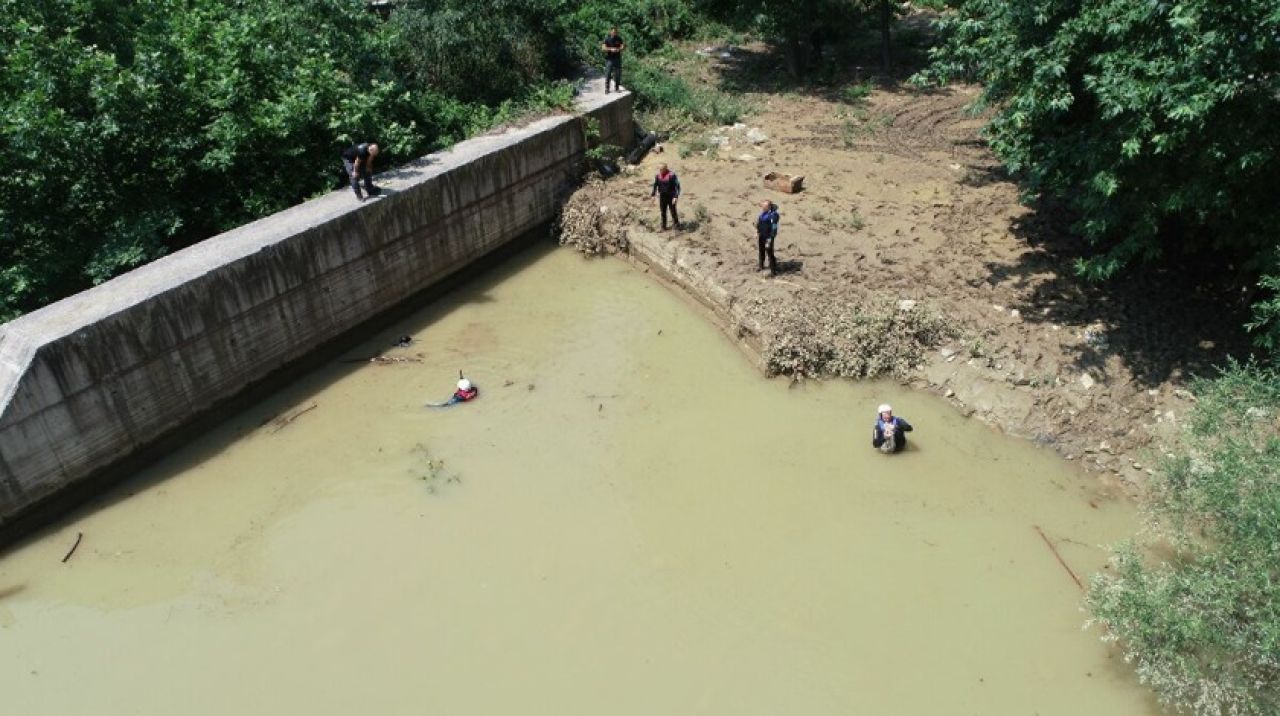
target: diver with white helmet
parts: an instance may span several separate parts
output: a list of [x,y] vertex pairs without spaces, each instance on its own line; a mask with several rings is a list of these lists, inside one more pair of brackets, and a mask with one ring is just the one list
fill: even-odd
[[460,403],[470,401],[478,397],[478,388],[472,384],[470,380],[465,378],[460,371],[455,393],[448,400],[438,403],[430,403],[426,405],[429,407],[447,407]]
[[906,448],[907,440],[905,433],[914,429],[904,418],[894,417],[890,404],[881,404],[878,409],[878,413],[873,430],[872,446],[887,454],[900,452]]

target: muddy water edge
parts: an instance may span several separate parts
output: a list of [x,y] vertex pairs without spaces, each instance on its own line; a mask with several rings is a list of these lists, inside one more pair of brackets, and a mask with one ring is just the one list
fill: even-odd
[[[568,251],[537,247],[368,340],[351,358],[383,354],[383,363],[338,363],[301,378],[0,559],[0,685],[14,714],[478,713],[1154,714],[1159,712],[1118,656],[1082,627],[1081,592],[1062,563],[1084,578],[1105,564],[1105,546],[1133,532],[1133,509],[1055,456],[960,417],[942,401],[883,384],[789,384],[764,378],[694,309],[622,261],[588,261]],[[871,413],[885,399],[918,427],[908,452],[888,458],[869,447]],[[478,402],[445,410],[422,407],[449,394],[461,368],[482,388]],[[408,348],[389,347],[401,333],[415,338]],[[79,532],[85,537],[71,559],[61,562]]]

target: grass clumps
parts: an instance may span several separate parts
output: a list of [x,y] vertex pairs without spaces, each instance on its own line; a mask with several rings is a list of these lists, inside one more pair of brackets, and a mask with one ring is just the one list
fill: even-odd
[[852,84],[847,86],[841,91],[840,96],[842,101],[848,104],[857,105],[863,103],[870,95],[874,87],[873,83],[869,79],[863,82]]
[[740,121],[750,113],[751,105],[740,97],[709,87],[697,87],[675,72],[677,61],[659,57],[637,61],[626,86],[636,93],[641,123],[665,134],[678,134],[700,126],[716,126],[731,125]]
[[1280,374],[1274,369],[1232,363],[1216,379],[1199,381],[1194,387],[1198,400],[1185,424],[1181,443],[1168,452],[1150,486],[1144,544],[1128,543],[1117,549],[1113,573],[1093,579],[1087,603],[1095,621],[1105,627],[1107,640],[1118,642],[1141,680],[1153,688],[1165,703],[1200,716],[1227,714],[1249,716],[1280,713]]
[[445,484],[457,484],[461,482],[460,476],[447,470],[443,459],[434,457],[423,443],[418,443],[410,451],[415,463],[410,472],[418,479],[425,483],[427,492],[436,495]]
[[958,334],[956,328],[938,311],[921,303],[880,298],[861,302],[814,295],[810,299],[780,303],[758,299],[748,309],[768,328],[762,352],[768,374],[808,377],[872,378],[887,375],[903,378],[924,361],[925,351]]
[[851,208],[846,213],[833,215],[817,209],[811,213],[810,218],[827,229],[831,229],[855,232],[865,228],[866,222],[856,208]]
[[704,155],[714,159],[718,154],[719,146],[706,137],[695,137],[680,146],[678,152],[680,158],[684,159],[696,154]]

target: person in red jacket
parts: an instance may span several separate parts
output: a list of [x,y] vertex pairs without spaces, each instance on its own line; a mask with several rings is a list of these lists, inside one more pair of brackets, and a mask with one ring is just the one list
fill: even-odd
[[430,403],[427,407],[448,407],[459,403],[468,402],[478,397],[478,388],[471,383],[471,381],[465,378],[460,378],[457,383],[457,389],[454,393],[448,400],[438,403]]
[[475,399],[478,395],[478,388],[473,385],[470,380],[464,378],[460,378],[457,384],[457,389],[451,399],[454,402],[466,402]]
[[681,193],[681,187],[677,175],[664,163],[660,167],[652,185],[651,198],[657,196],[660,208],[662,229],[667,231],[668,225],[667,216],[669,212],[676,229],[680,229],[681,225],[677,212],[677,203]]

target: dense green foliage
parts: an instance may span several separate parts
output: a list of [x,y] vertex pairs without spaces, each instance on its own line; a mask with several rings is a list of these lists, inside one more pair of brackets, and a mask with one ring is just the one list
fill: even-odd
[[477,102],[494,105],[520,95],[543,78],[568,72],[568,59],[559,53],[559,40],[550,3],[519,3],[506,0],[409,0],[401,3],[389,17],[397,36],[404,40],[396,45],[409,87],[428,88],[464,102]]
[[925,80],[972,79],[982,82],[985,101],[998,108],[987,134],[996,152],[1033,194],[1063,198],[1079,213],[1078,229],[1097,249],[1079,268],[1092,278],[1107,278],[1134,261],[1204,251],[1223,251],[1254,273],[1274,269],[1280,206],[1274,191],[1280,176],[1280,36],[1280,4],[1272,0],[960,0],[940,24],[947,41],[934,51],[934,63]]
[[1252,307],[1252,321],[1245,326],[1248,330],[1256,333],[1255,343],[1269,355],[1280,357],[1280,275],[1271,274],[1262,276],[1258,287],[1267,292],[1264,298],[1256,302]]
[[691,32],[697,25],[692,3],[684,0],[573,3],[568,0],[406,0],[384,21],[354,0],[0,0],[6,22],[1,27],[0,97],[6,108],[0,127],[0,144],[12,165],[0,178],[0,320],[6,320],[159,256],[339,185],[341,148],[357,141],[377,141],[384,147],[380,168],[444,146],[531,109],[567,106],[573,88],[555,78],[573,75],[581,59],[599,60],[598,44],[610,24],[618,24],[636,52],[656,48],[664,38]]
[[[1253,328],[1263,349],[1280,348],[1280,287],[1277,230],[1280,214],[1274,191],[1280,179],[1280,4],[1270,0],[956,0],[939,25],[945,38],[920,81],[975,80],[983,83],[983,101],[996,111],[986,131],[992,147],[1033,197],[1051,197],[1067,203],[1078,217],[1077,229],[1093,248],[1077,265],[1083,276],[1103,280],[1144,261],[1163,259],[1234,267],[1236,280],[1260,277],[1263,298],[1255,303]],[[1150,490],[1148,543],[1121,547],[1113,575],[1095,578],[1088,600],[1095,618],[1124,649],[1140,677],[1168,702],[1201,715],[1280,713],[1280,417],[1280,374],[1270,367],[1231,364],[1218,378],[1197,383],[1198,398],[1180,444],[1171,446]]]
[[1197,384],[1198,401],[1185,427],[1185,443],[1166,459],[1151,487],[1149,522],[1155,545],[1146,551],[1130,544],[1119,551],[1113,576],[1094,578],[1088,602],[1097,620],[1122,644],[1137,673],[1167,701],[1200,714],[1280,714],[1280,373],[1255,366],[1231,365],[1218,379]]
[[667,134],[673,134],[698,125],[723,125],[736,123],[749,112],[750,104],[738,95],[703,86],[697,86],[684,79],[676,69],[682,60],[678,53],[657,52],[633,64],[626,75],[628,85],[636,94],[636,106],[643,113],[639,119],[645,123],[645,128]]
[[791,0],[784,2],[765,0],[706,0],[705,6],[717,16],[731,19],[738,24],[751,27],[763,37],[783,50],[790,73],[797,78],[804,77],[824,59],[826,48],[847,39],[851,31],[880,22],[883,9],[886,21],[901,12],[904,7],[899,3],[886,0]]

